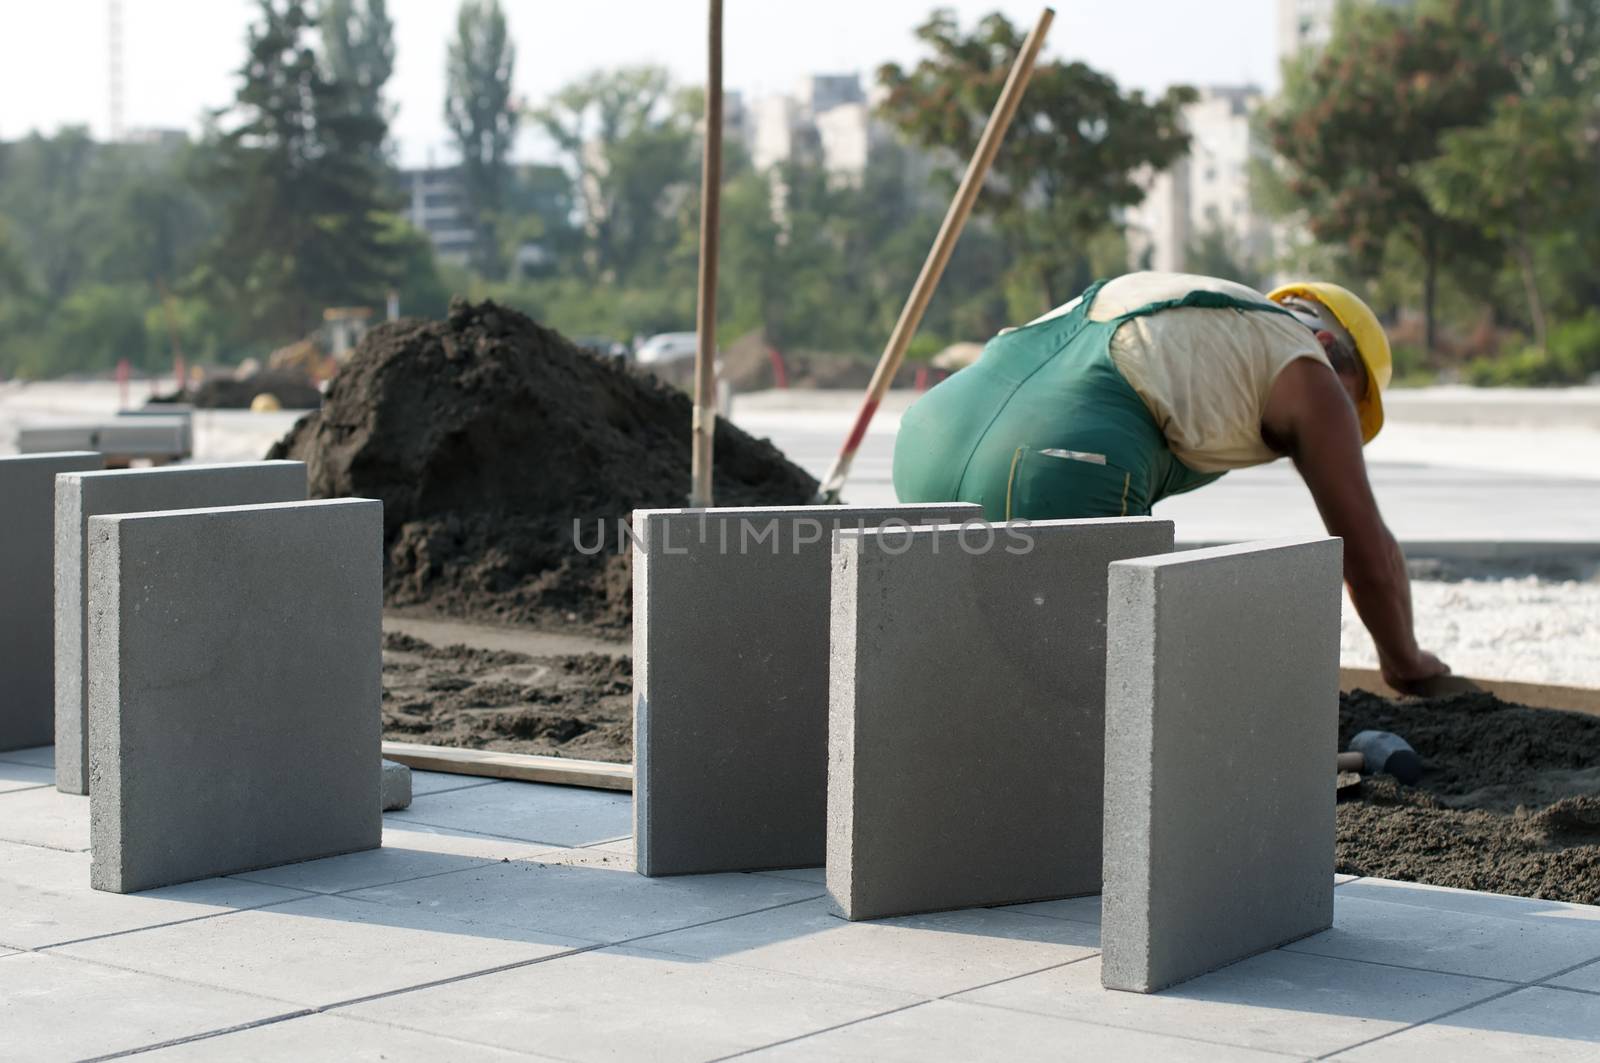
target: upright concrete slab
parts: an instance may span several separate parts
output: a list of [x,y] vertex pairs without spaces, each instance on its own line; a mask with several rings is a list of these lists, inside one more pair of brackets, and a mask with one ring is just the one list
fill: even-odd
[[838,528],[955,521],[981,516],[978,506],[942,504],[892,507],[797,507],[635,511],[634,520],[635,840],[639,873],[654,876],[818,865],[825,851],[829,581],[833,532]]
[[90,520],[90,808],[91,886],[121,893],[375,847],[381,837],[381,611],[382,503],[369,499],[336,500],[95,517]]
[[1050,521],[1006,528],[953,527],[841,532],[833,570],[826,880],[837,909],[850,920],[1095,893],[1100,891],[1105,674],[1106,571],[1112,561],[1171,550],[1175,531],[1169,520],[1131,519]]
[[63,793],[88,794],[86,709],[87,699],[87,554],[85,542],[88,523],[92,517],[110,514],[297,501],[306,499],[306,468],[301,461],[273,461],[118,470],[64,475],[57,482],[55,510],[55,700],[56,786]]
[[0,751],[51,744],[54,735],[51,661],[53,528],[56,474],[102,468],[104,459],[96,452],[79,451],[0,457]]
[[1335,538],[1243,544],[1115,563],[1110,567],[1107,654],[1105,882],[1102,906],[1103,983],[1109,988],[1149,993],[1328,927],[1332,922],[1335,813],[1331,768],[1337,734],[1342,542]]

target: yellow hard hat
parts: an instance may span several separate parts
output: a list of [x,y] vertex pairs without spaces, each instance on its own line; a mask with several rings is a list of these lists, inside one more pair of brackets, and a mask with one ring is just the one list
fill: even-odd
[[268,392],[256,394],[250,405],[250,411],[258,413],[281,411],[281,403],[275,394]]
[[1384,422],[1382,392],[1391,381],[1393,366],[1390,344],[1380,322],[1366,303],[1346,288],[1329,282],[1307,281],[1282,285],[1266,296],[1271,302],[1279,302],[1288,297],[1297,296],[1314,300],[1327,308],[1350,335],[1367,372],[1368,382],[1366,393],[1356,405],[1364,442],[1370,442],[1379,432]]

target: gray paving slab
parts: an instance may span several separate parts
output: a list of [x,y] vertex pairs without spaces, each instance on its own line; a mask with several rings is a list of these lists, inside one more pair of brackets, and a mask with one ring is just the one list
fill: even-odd
[[830,912],[828,902],[820,900],[656,936],[639,943],[654,950],[752,968],[802,974],[821,974],[838,981],[929,996],[948,994],[1092,956],[1099,948],[1094,927],[983,909],[907,916],[871,922],[850,922]]
[[493,784],[496,780],[487,778],[439,772],[423,771],[412,769],[413,798],[449,790],[463,789]]
[[885,523],[956,522],[981,515],[976,506],[941,505],[867,508],[801,507],[635,511],[633,525],[635,764],[635,827],[640,872],[651,876],[816,865],[824,859],[827,763],[829,572],[833,530]]
[[373,500],[345,499],[91,517],[90,524],[90,732],[92,885],[120,893],[378,846],[381,838],[380,752],[382,503]]
[[306,496],[306,468],[298,460],[207,465],[183,465],[64,474],[58,477],[54,513],[54,740],[57,747],[57,785],[64,793],[89,793],[87,704],[88,682],[88,528],[90,519],[100,515],[305,500]]
[[1593,993],[1600,993],[1600,962],[1596,962],[1548,980],[1547,985],[1580,990]]
[[89,854],[0,842],[0,945],[31,949],[187,920],[195,920],[304,897],[303,892],[278,886],[231,879],[213,879],[150,891],[134,897],[95,891],[89,886]]
[[68,851],[87,851],[90,845],[89,811],[85,802],[47,786],[0,793],[0,842],[11,842]]
[[446,917],[470,923],[545,931],[577,938],[616,942],[819,897],[822,890],[811,884],[740,874],[652,880],[632,873],[631,861],[608,852],[573,851],[553,857],[519,860],[352,892],[351,898],[406,909],[421,905]]
[[1570,919],[1511,918],[1375,901],[1358,895],[1346,896],[1342,886],[1332,929],[1284,947],[1293,951],[1518,982],[1538,981],[1588,961],[1600,960],[1600,923]]
[[1336,749],[1342,543],[1334,538],[1215,548],[1111,564],[1107,625],[1104,890],[1101,911],[1107,987],[1150,993],[1328,926],[1333,918],[1334,793],[1326,778],[1328,755]]
[[1102,988],[1099,958],[984,987],[954,998],[960,1001],[1093,1022],[1101,1025],[1181,1036],[1207,1042],[1286,1053],[1301,1058],[1335,1051],[1490,997],[1506,989],[1504,983],[1341,960],[1305,956],[1274,949],[1158,994],[1135,996]]
[[0,793],[4,793],[50,785],[54,780],[53,770],[49,768],[12,762],[0,762]]
[[1107,566],[1113,561],[1170,552],[1174,535],[1171,522],[1136,519],[1037,521],[1025,527],[955,526],[841,532],[833,561],[826,879],[841,913],[854,919],[1052,898],[1100,891],[1105,751]]
[[612,948],[558,959],[484,977],[358,1005],[346,1010],[349,1015],[445,1035],[469,1037],[511,1048],[524,1046],[568,1060],[650,1059],[654,1061],[709,1060],[857,1020],[917,1002],[913,995],[846,985],[828,979],[691,962],[635,948]]
[[335,1012],[307,1015],[142,1053],[136,1058],[153,1063],[209,1063],[222,1058],[234,1063],[278,1063],[288,1059],[301,1063],[388,1063],[407,1060],[416,1063],[504,1063],[551,1058],[536,1055],[524,1049],[515,1051],[476,1044],[468,1041],[340,1017]]
[[81,1060],[200,1034],[220,1028],[257,1022],[292,1009],[277,1001],[34,952],[0,962],[0,1029],[7,1058],[32,1061]]
[[752,1060],[868,1060],[885,1063],[925,1063],[930,1059],[1057,1063],[1065,1058],[1088,1060],[1158,1060],[1168,1063],[1265,1063],[1294,1057],[1205,1043],[1174,1036],[1110,1029],[1104,1026],[1034,1014],[1023,1014],[949,1001],[935,1000],[750,1053]]
[[497,781],[487,785],[426,794],[416,797],[409,809],[388,816],[388,822],[398,825],[414,823],[505,837],[554,846],[580,846],[628,835],[632,822],[632,801],[628,794],[580,790],[576,788]]
[[1099,926],[1101,921],[1101,899],[1099,895],[1093,895],[1008,906],[1002,910],[1015,913],[1044,917],[1065,919]]
[[631,859],[635,853],[634,839],[630,836],[622,838],[611,839],[585,846],[582,848],[596,850],[603,850],[625,855]]
[[423,908],[404,910],[332,896],[318,896],[186,924],[154,928],[53,949],[52,953],[182,980],[202,980],[208,985],[307,1006],[324,1006],[557,954],[594,943],[544,932],[464,924]]
[[384,830],[382,848],[254,871],[234,877],[318,893],[338,893],[473,868],[510,859],[521,859],[552,852],[549,846],[413,825],[410,829],[388,824]]
[[54,762],[54,745],[45,745],[0,752],[0,762],[25,764],[53,768]]
[[1357,898],[1418,907],[1438,911],[1544,921],[1551,920],[1573,920],[1584,923],[1600,924],[1600,906],[1480,892],[1433,885],[1375,878],[1362,878],[1341,889],[1340,898]]
[[773,871],[757,872],[760,874],[814,883],[825,886],[826,882],[826,873],[824,868],[819,867],[803,868],[781,869]]
[[[1099,925],[1101,921],[1101,897],[1097,894],[1085,896],[1007,906],[1003,910],[1010,912],[1054,918],[1062,918]],[[1355,876],[1335,874],[1334,881],[1336,886],[1355,880]]]
[[102,468],[104,458],[98,453],[80,451],[50,454],[0,456],[0,499],[5,499],[5,520],[0,523],[0,752],[52,743],[54,731],[51,658],[53,599],[51,571],[53,557],[54,479],[58,473]]
[[1468,1060],[1478,1063],[1525,1063],[1529,1061],[1589,1063],[1600,1057],[1600,996],[1554,989],[1524,988],[1428,1024],[1396,1034],[1332,1057],[1339,1060],[1366,1061]]

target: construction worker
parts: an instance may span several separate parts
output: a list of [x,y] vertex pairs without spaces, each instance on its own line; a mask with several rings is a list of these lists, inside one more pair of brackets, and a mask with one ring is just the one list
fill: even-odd
[[1291,283],[1265,295],[1238,283],[1190,274],[1141,272],[1094,284],[1076,299],[1021,328],[1005,330],[988,344],[977,362],[934,387],[905,413],[895,444],[893,477],[902,502],[964,501],[981,505],[990,520],[1146,516],[1158,500],[1206,485],[1232,470],[1290,456],[1310,490],[1330,534],[1344,538],[1344,573],[1355,607],[1375,640],[1385,681],[1407,692],[1450,670],[1415,642],[1409,582],[1401,549],[1380,517],[1361,452],[1383,426],[1382,390],[1392,375],[1389,343],[1374,313],[1348,289],[1326,282]]

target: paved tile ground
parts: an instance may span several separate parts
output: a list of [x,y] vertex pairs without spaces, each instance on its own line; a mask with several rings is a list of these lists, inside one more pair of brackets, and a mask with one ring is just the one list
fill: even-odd
[[1111,1058],[1179,1060],[1600,1059],[1600,909],[1376,880],[1340,878],[1333,929],[1152,996],[1105,992],[1099,985],[1099,903],[1087,898],[850,924],[827,913],[819,869],[647,880],[633,874],[627,796],[417,772],[413,807],[387,816],[384,849],[126,896],[88,889],[87,800],[54,793],[48,749],[0,753],[0,1056],[10,1061],[106,1058],[290,1060],[705,1060],[726,1058],[924,1060]]

